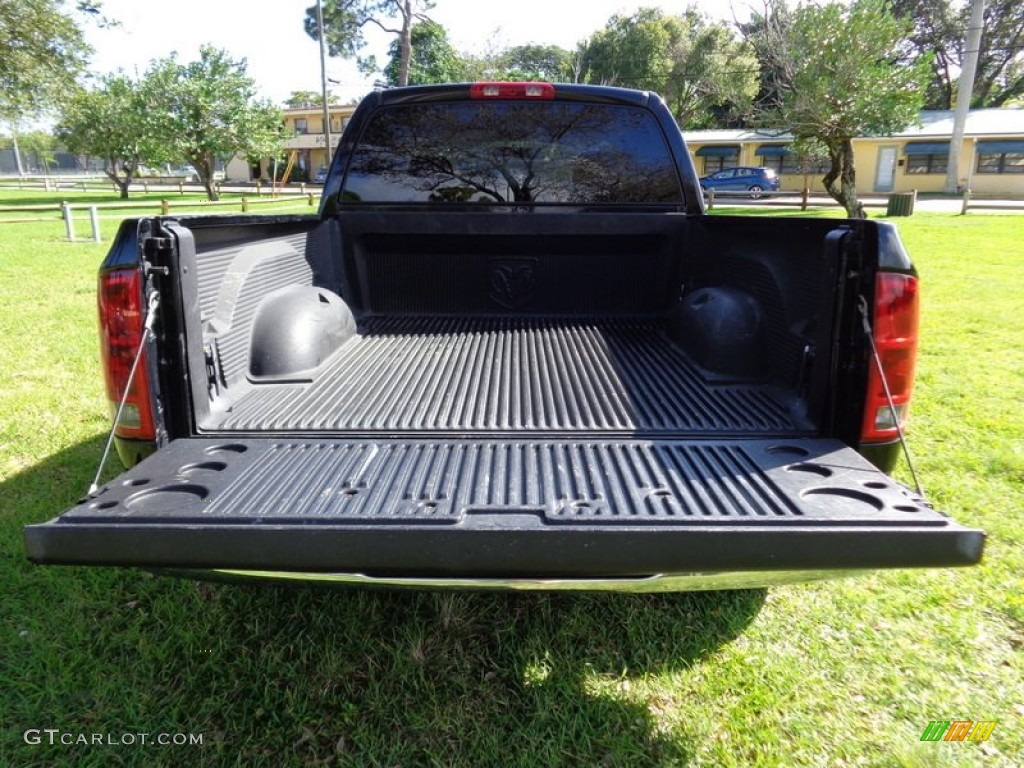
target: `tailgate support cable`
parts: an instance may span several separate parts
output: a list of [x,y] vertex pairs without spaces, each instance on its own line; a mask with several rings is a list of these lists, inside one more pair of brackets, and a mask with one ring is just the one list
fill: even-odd
[[914,484],[915,490],[919,497],[923,498],[924,494],[916,472],[905,436],[892,396],[891,391],[874,338],[874,334],[869,319],[867,300],[861,294],[858,298],[858,306],[861,316],[864,331],[870,345],[875,366],[883,386],[890,413],[896,428],[900,444],[904,455]]
[[88,490],[90,496],[96,493],[102,472],[108,458],[112,446],[116,428],[120,419],[144,349],[155,324],[156,314],[159,304],[159,292],[153,291],[149,299],[147,315],[142,334],[122,395],[115,413],[102,456],[93,481]]

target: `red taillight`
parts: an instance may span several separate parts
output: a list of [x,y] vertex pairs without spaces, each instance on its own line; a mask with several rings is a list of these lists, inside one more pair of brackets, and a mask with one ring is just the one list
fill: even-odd
[[470,85],[470,97],[474,99],[492,99],[515,100],[529,99],[552,100],[555,96],[555,90],[553,85],[549,83],[529,82],[481,82]]
[[[901,429],[905,421],[912,393],[917,351],[919,300],[917,278],[911,275],[892,273],[879,273],[877,277],[873,329],[875,343]],[[871,359],[861,438],[863,442],[888,442],[898,438],[899,433],[876,363]]]
[[[99,278],[98,301],[100,328],[100,353],[112,418],[124,392],[143,333],[145,318],[142,273],[136,269],[123,269],[102,273]],[[126,402],[115,431],[121,437],[144,440],[155,440],[153,412],[150,396],[146,356],[144,351],[138,364]]]

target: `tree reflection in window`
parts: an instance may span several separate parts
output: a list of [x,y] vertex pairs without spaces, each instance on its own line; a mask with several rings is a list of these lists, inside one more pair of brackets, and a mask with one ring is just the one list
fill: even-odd
[[552,203],[574,204],[633,203],[682,204],[676,170],[664,138],[653,116],[642,108],[562,102],[445,102],[392,106],[379,111],[364,131],[353,154],[343,193],[344,201],[519,204]]

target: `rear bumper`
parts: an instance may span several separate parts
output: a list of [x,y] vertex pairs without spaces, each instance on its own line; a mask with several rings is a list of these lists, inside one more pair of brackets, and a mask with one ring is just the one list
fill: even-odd
[[377,577],[353,573],[284,572],[230,570],[207,571],[157,570],[159,574],[202,580],[235,583],[270,583],[282,585],[324,586],[337,588],[426,590],[437,591],[524,592],[533,591],[647,593],[658,593],[762,588],[856,576],[867,572],[859,570],[718,572],[659,574],[641,577],[609,579],[542,579],[452,578]]

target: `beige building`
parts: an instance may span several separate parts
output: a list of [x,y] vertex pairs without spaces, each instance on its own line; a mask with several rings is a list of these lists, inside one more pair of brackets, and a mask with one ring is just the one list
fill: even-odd
[[[916,190],[920,192],[941,192],[944,188],[954,116],[953,111],[927,111],[920,113],[919,124],[891,136],[860,138],[853,140],[858,188],[865,192],[883,193]],[[1002,196],[1024,198],[1024,108],[1010,109],[978,109],[969,113],[959,160],[958,177],[961,188],[967,186],[977,195],[993,197]],[[795,166],[788,147],[793,137],[784,133],[768,131],[715,130],[686,132],[686,138],[698,172],[701,176],[734,166],[768,166],[780,173],[781,190],[800,190],[804,185],[804,177]],[[823,168],[808,176],[811,191],[823,191],[821,183]]]
[[[290,179],[300,181],[313,181],[318,170],[329,165],[331,155],[337,146],[339,137],[355,110],[355,105],[333,105],[329,107],[329,115],[331,135],[331,154],[325,150],[325,138],[322,106],[314,105],[283,110],[286,135],[282,159],[287,162],[294,152],[295,164]],[[226,172],[228,180],[244,181],[270,178],[273,159],[265,158],[258,164],[250,165],[245,158],[236,157],[228,164]]]

